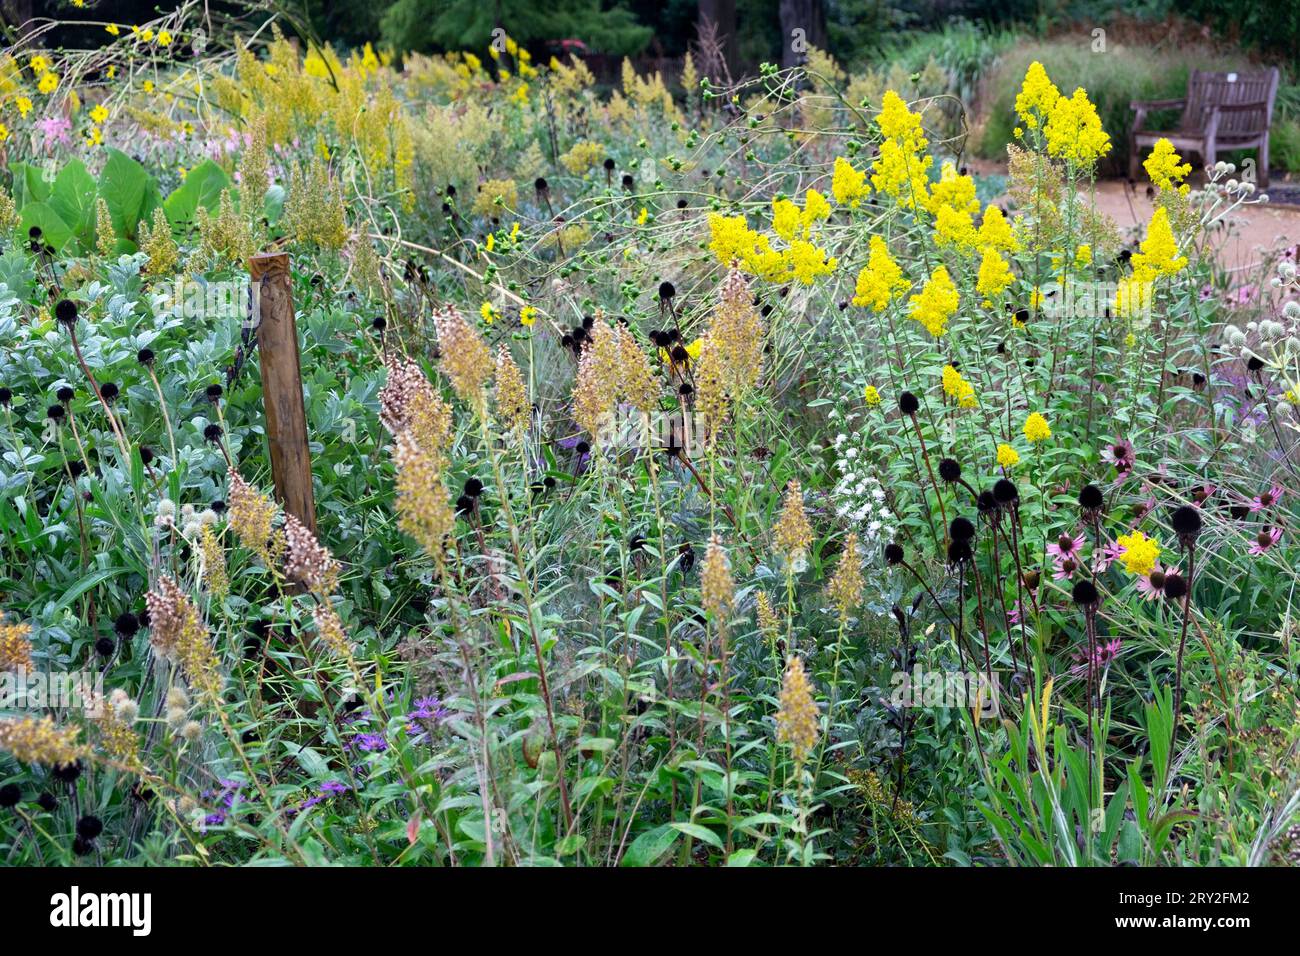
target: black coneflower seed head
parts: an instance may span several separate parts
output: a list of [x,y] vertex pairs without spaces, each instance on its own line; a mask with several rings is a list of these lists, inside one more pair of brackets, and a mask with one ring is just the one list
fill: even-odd
[[993,487],[993,493],[996,503],[1000,506],[1006,506],[1014,502],[1018,501],[1018,491],[1014,483],[1008,479],[1004,478],[998,480]]
[[467,515],[473,511],[475,504],[475,499],[467,495],[463,494],[456,500],[456,510],[458,514]]
[[974,538],[976,529],[973,523],[968,519],[959,515],[952,520],[949,531],[951,539],[955,541],[963,541],[968,542]]
[[8,387],[0,386],[0,407],[6,407],[10,405],[13,393]]
[[961,467],[958,462],[950,458],[945,458],[940,460],[938,470],[940,478],[946,482],[952,483],[958,481],[961,476]]
[[73,783],[80,777],[82,770],[82,766],[80,760],[67,764],[63,764],[56,767],[53,772],[55,777],[62,782],[69,783]]
[[1247,367],[1249,371],[1254,372],[1258,371],[1263,368],[1264,363],[1261,358],[1252,355],[1247,362]]
[[556,487],[557,483],[557,479],[553,476],[548,475],[543,479],[542,484],[545,489],[552,489]]
[[561,339],[561,345],[565,348],[573,348],[575,344],[574,340],[571,334],[565,333]]
[[60,421],[64,418],[65,410],[61,405],[50,405],[47,410],[47,417],[56,422]]
[[676,208],[681,209],[685,209],[687,206],[687,200],[683,199],[678,199],[676,204]]
[[214,444],[220,443],[222,432],[221,426],[215,423],[210,423],[204,429],[203,433],[205,440]]
[[227,506],[224,500],[217,499],[211,502],[209,506],[213,512],[219,515],[225,513]]
[[28,233],[29,239],[38,240],[42,237],[43,233],[40,227],[35,225],[30,227]]
[[74,480],[86,472],[86,466],[82,460],[75,460],[68,463],[69,472]]
[[62,386],[56,392],[56,397],[58,401],[66,405],[72,401],[75,396],[75,390],[69,386]]
[[681,345],[675,345],[670,353],[673,362],[680,364],[688,363],[690,357],[689,353],[685,347]]
[[613,171],[615,167],[615,161],[611,158],[607,157],[603,163],[603,168],[607,171]]
[[463,489],[464,494],[472,498],[476,498],[480,496],[484,489],[482,481],[471,476],[464,484]]
[[1164,596],[1171,600],[1180,600],[1188,593],[1188,586],[1185,578],[1176,573],[1168,573],[1165,578],[1163,590]]
[[11,808],[17,805],[21,798],[21,791],[18,785],[10,783],[0,787],[0,808]]
[[1077,605],[1086,609],[1098,607],[1100,600],[1100,595],[1094,584],[1089,580],[1084,579],[1075,583],[1072,590],[1072,598]]
[[100,385],[100,393],[105,402],[111,403],[117,399],[120,393],[119,387],[114,382],[106,382]]
[[206,397],[210,402],[215,403],[219,401],[223,393],[223,388],[220,384],[214,383],[206,387],[205,392]]
[[584,455],[590,453],[590,444],[584,440],[578,441],[575,446],[575,451],[580,455]]
[[148,465],[153,461],[155,456],[153,450],[148,446],[143,445],[139,447],[139,455],[143,464]]
[[676,293],[674,285],[668,281],[663,281],[659,287],[659,298],[664,301],[672,299]]
[[571,334],[572,339],[575,343],[580,344],[585,341],[588,337],[586,329],[581,326],[577,326],[572,329]]
[[37,803],[43,811],[50,813],[54,812],[58,805],[57,799],[51,792],[45,791],[37,797]]
[[1149,583],[1158,590],[1164,589],[1167,579],[1167,575],[1162,571],[1154,568],[1149,575]]
[[538,193],[545,193],[548,189],[548,181],[543,177],[537,177],[534,184],[535,188]]
[[1024,573],[1022,580],[1026,587],[1031,591],[1036,589],[1040,581],[1040,573],[1035,570],[1029,570]]
[[949,543],[947,551],[947,560],[949,565],[956,565],[965,563],[971,561],[973,557],[973,553],[969,541],[961,540],[954,540]]
[[138,621],[141,628],[147,628],[150,626],[151,620],[147,607],[140,610],[137,614]]
[[78,308],[76,304],[68,299],[63,299],[56,303],[55,310],[55,316],[58,322],[65,326],[74,326],[78,317]]
[[381,333],[385,331],[387,326],[387,319],[383,316],[376,316],[371,323],[372,328],[376,331]]
[[622,185],[625,189],[631,189],[634,184],[634,178],[629,174],[624,174],[621,179]]
[[1081,508],[1086,511],[1093,512],[1098,511],[1103,507],[1104,501],[1104,497],[1100,489],[1096,486],[1092,484],[1086,484],[1080,491],[1078,500]]
[[1200,510],[1192,505],[1183,505],[1176,508],[1171,517],[1171,524],[1181,544],[1186,547],[1193,543],[1201,531],[1203,525]]
[[884,556],[888,565],[897,565],[902,563],[905,557],[904,550],[901,546],[896,543],[891,542],[884,547]]
[[899,398],[899,408],[902,413],[908,415],[915,415],[919,408],[919,401],[916,395],[908,391],[903,391]]
[[680,395],[684,397],[688,397],[692,395],[694,391],[693,387],[689,382],[685,382],[680,385],[678,390]]
[[97,654],[101,657],[108,657],[115,651],[116,645],[112,638],[106,637],[101,637],[96,640],[94,647]]
[[994,511],[997,506],[997,502],[992,492],[987,490],[978,493],[977,504],[978,511],[982,514],[988,514]]
[[139,350],[136,356],[138,363],[146,367],[152,365],[156,357],[154,351],[146,347]]
[[128,611],[117,616],[114,621],[114,629],[118,634],[128,638],[135,635],[139,629],[139,621],[135,614]]

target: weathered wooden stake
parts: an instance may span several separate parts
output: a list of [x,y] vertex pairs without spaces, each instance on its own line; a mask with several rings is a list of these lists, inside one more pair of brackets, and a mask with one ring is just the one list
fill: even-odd
[[254,318],[258,321],[257,332],[266,421],[275,495],[285,509],[315,533],[316,521],[310,456],[301,377],[299,349],[287,253],[262,253],[252,257],[249,264]]

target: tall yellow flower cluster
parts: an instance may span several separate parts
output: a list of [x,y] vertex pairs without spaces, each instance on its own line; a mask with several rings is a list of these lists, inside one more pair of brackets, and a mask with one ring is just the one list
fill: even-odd
[[1187,163],[1180,164],[1181,157],[1175,150],[1173,145],[1168,139],[1160,138],[1156,142],[1151,153],[1143,163],[1145,169],[1153,184],[1161,191],[1175,190],[1184,194],[1189,191],[1188,185],[1180,182],[1191,172],[1191,165]]
[[832,181],[832,194],[839,205],[857,209],[862,201],[869,193],[869,188],[866,183],[866,173],[858,170],[845,158],[837,157],[833,166]]
[[434,320],[440,355],[440,370],[446,375],[457,395],[478,413],[482,413],[485,407],[485,387],[494,372],[495,365],[488,347],[478,329],[471,325],[455,305],[448,304],[434,311]]
[[735,588],[729,562],[718,535],[714,534],[711,538],[701,572],[701,604],[717,626],[725,628],[728,613],[734,605],[735,597]]
[[909,298],[909,314],[911,318],[923,325],[932,336],[939,338],[947,332],[947,321],[956,313],[959,303],[959,294],[945,266],[941,265],[936,267],[920,293]]
[[957,371],[955,367],[950,364],[943,367],[942,374],[942,384],[945,394],[956,399],[959,408],[976,408],[978,404],[973,386]]
[[1040,61],[1035,61],[1030,64],[1015,103],[1015,109],[1022,122],[1031,129],[1037,128],[1048,115],[1062,95],[1051,81]]
[[861,554],[857,535],[851,532],[847,537],[835,571],[827,589],[828,597],[840,616],[842,622],[847,619],[859,605],[864,584],[861,568]]
[[882,311],[911,285],[903,275],[902,269],[893,258],[884,239],[876,234],[870,237],[870,249],[868,263],[860,272],[857,278],[855,292],[852,304],[859,307],[869,307],[877,313]]
[[1155,280],[1162,276],[1174,276],[1188,265],[1187,257],[1179,255],[1176,241],[1169,221],[1167,209],[1158,205],[1149,224],[1146,237],[1140,245],[1140,252],[1131,256],[1132,274],[1120,280],[1116,295],[1116,312],[1122,317],[1135,318],[1148,312],[1152,304]]
[[911,112],[900,96],[894,90],[887,90],[882,99],[882,107],[876,121],[884,137],[872,174],[872,185],[876,190],[893,198],[905,209],[923,208],[927,200],[928,171],[933,161],[929,155],[921,155],[928,143],[923,133],[921,114]]
[[984,303],[986,307],[992,304],[990,300],[997,297],[1015,281],[1015,277],[1006,261],[994,246],[985,246],[977,277],[977,291],[986,298]]
[[826,251],[804,236],[811,234],[804,228],[829,214],[829,204],[818,194],[816,198],[806,197],[804,210],[800,211],[792,202],[781,200],[774,203],[774,232],[790,236],[784,249],[774,248],[766,235],[749,228],[743,215],[730,217],[710,213],[709,220],[711,236],[709,248],[723,265],[730,266],[736,263],[748,273],[778,283],[794,280],[806,285],[812,285],[818,277],[830,274],[837,267],[837,258],[827,256]]
[[86,748],[78,742],[78,730],[74,727],[58,727],[50,716],[38,718],[31,717],[0,719],[0,751],[10,753],[18,762],[56,766],[63,766],[75,763],[86,752]]
[[1060,97],[1050,110],[1044,132],[1049,155],[1083,167],[1088,167],[1111,151],[1110,137],[1103,129],[1097,112],[1083,88],[1077,88],[1071,98]]

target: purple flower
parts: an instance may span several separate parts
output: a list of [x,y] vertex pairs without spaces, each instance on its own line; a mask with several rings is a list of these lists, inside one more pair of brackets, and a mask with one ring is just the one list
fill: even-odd
[[337,781],[327,781],[318,788],[320,792],[327,795],[334,794],[339,794],[347,792],[350,788],[346,785]]
[[363,733],[357,735],[354,739],[353,743],[360,750],[364,752],[382,752],[388,749],[388,745],[382,734],[374,733]]

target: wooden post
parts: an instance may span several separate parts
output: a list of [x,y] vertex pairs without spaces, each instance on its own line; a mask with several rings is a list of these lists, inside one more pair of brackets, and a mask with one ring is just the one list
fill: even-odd
[[315,534],[316,528],[314,497],[300,366],[300,357],[287,253],[262,253],[252,257],[249,264],[254,320],[258,322],[257,333],[266,422],[275,494],[287,513],[292,514]]

